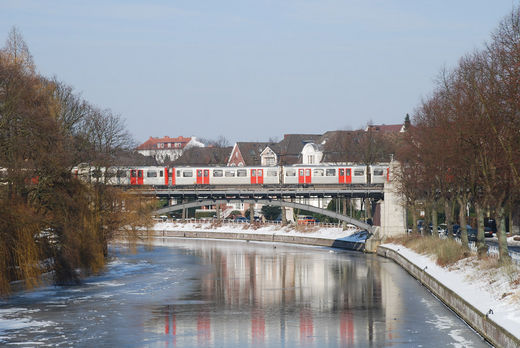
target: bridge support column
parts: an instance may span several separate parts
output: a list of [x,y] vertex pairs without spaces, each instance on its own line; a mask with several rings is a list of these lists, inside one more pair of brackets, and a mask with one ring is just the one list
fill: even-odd
[[[186,208],[183,208],[182,211],[182,219],[183,221],[186,220]],[[182,204],[186,203],[185,202],[185,199],[182,199]]]
[[383,238],[402,235],[406,234],[406,213],[402,196],[396,189],[393,179],[395,171],[399,169],[397,162],[392,162],[390,170],[391,175],[390,182],[386,182],[384,186],[384,200],[381,205],[381,237]]

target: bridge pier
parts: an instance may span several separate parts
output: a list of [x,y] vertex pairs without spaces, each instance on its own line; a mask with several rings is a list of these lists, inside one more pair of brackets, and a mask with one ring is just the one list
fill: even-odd
[[391,175],[390,182],[387,182],[384,186],[384,200],[381,209],[381,233],[385,238],[388,237],[398,236],[406,234],[406,213],[402,194],[397,191],[393,178],[395,174],[394,174],[399,168],[397,162],[392,162],[390,170]]

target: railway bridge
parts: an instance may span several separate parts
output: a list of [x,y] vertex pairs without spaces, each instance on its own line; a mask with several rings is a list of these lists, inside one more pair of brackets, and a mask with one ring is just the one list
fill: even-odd
[[[167,198],[169,203],[173,197],[177,203],[153,212],[159,215],[195,207],[233,203],[265,204],[277,206],[295,208],[313,212],[332,217],[369,231],[380,237],[391,236],[402,234],[406,231],[405,215],[399,194],[395,191],[392,181],[384,184],[352,185],[320,185],[303,187],[286,185],[266,186],[225,186],[159,187],[134,190],[133,192],[161,198]],[[370,198],[375,204],[375,209],[379,217],[374,226],[340,213],[314,206],[307,203],[308,199],[332,199],[341,198],[351,199],[358,198]]]

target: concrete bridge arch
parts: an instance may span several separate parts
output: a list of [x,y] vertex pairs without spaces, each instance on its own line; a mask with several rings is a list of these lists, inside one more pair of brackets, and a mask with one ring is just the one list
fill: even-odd
[[373,233],[373,227],[366,223],[338,213],[325,209],[305,204],[286,201],[282,200],[260,199],[205,199],[203,200],[198,200],[190,202],[166,207],[155,211],[156,215],[166,214],[175,211],[203,206],[233,203],[246,203],[253,204],[257,203],[266,205],[281,206],[300,209],[328,216],[353,225]]

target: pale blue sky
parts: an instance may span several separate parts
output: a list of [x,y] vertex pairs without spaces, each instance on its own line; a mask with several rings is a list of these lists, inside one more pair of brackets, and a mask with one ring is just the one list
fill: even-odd
[[453,67],[462,55],[481,47],[502,18],[509,13],[518,0],[399,0],[392,1],[286,0],[270,1],[264,0],[208,1],[188,0],[141,1],[133,0],[44,0],[0,0],[0,42],[2,46],[11,25],[19,28],[30,48],[40,72],[47,76],[55,76],[71,85],[89,101],[99,107],[111,109],[125,118],[129,130],[140,143],[150,136],[194,136],[214,138],[222,134],[231,141],[261,141],[273,137],[281,138],[284,133],[317,133],[337,129],[357,129],[369,122],[391,124],[402,122],[406,113],[412,113],[422,98],[432,91],[434,80],[443,66]]

